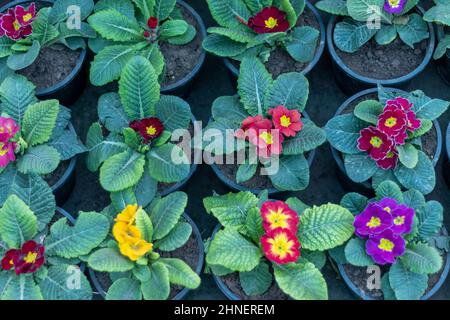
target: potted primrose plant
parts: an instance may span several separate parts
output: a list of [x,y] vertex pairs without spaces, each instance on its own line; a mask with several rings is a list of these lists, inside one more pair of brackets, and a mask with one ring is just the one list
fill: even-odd
[[[88,254],[102,242],[109,230],[108,220],[101,214],[93,212],[81,212],[76,220],[62,209],[56,209],[56,217],[60,218],[41,231],[39,227],[39,218],[32,209],[17,196],[11,195],[5,202],[0,210],[0,255],[1,259],[0,280],[0,300],[90,300],[92,296],[92,290],[88,280],[79,265],[81,256]],[[79,279],[77,285],[73,284],[74,279]]]
[[204,199],[204,205],[207,212],[214,215],[220,222],[206,246],[206,256],[207,270],[212,273],[220,289],[230,300],[253,299],[270,299],[323,300],[328,298],[327,284],[320,270],[324,265],[326,260],[325,251],[341,245],[350,238],[354,230],[352,224],[353,216],[347,209],[333,204],[309,207],[296,198],[290,198],[285,202],[268,200],[268,192],[262,193],[259,198],[250,192],[239,192],[221,196],[215,195]]
[[436,182],[434,167],[439,159],[442,148],[441,130],[439,124],[436,120],[446,111],[450,103],[440,99],[433,99],[428,97],[420,90],[409,93],[393,89],[384,88],[380,86],[378,89],[371,89],[361,92],[345,101],[325,127],[327,138],[331,145],[333,156],[338,166],[342,182],[352,189],[362,193],[371,193],[371,184],[374,189],[383,181],[388,180],[396,182],[404,189],[416,189],[426,195],[434,189]]
[[149,0],[139,1],[123,0],[119,3],[111,0],[101,0],[96,3],[93,15],[88,19],[89,23],[97,32],[100,36],[89,41],[89,46],[96,55],[91,65],[90,76],[91,84],[101,86],[120,78],[122,70],[129,60],[136,55],[144,56],[152,64],[161,83],[161,92],[166,93],[183,93],[187,91],[186,85],[191,82],[201,69],[205,58],[205,54],[201,47],[201,42],[206,36],[206,29],[201,18],[186,2],[179,0]]
[[94,5],[92,0],[83,1],[79,0],[39,0],[34,2],[26,0],[17,0],[9,3],[0,9],[1,14],[0,23],[0,41],[1,45],[0,58],[0,64],[6,71],[2,72],[2,78],[14,72],[24,75],[36,85],[38,99],[56,99],[66,106],[72,105],[81,95],[85,85],[84,65],[86,61],[86,46],[85,39],[96,37],[96,33],[87,23],[82,21],[79,25],[75,22],[74,16],[80,17],[84,21],[90,14]]
[[235,1],[207,0],[211,14],[220,27],[211,27],[206,31],[210,33],[203,43],[204,49],[213,54],[224,58],[225,64],[233,76],[237,78],[239,74],[239,65],[244,57],[259,57],[265,64],[270,73],[275,77],[288,72],[300,72],[305,75],[311,71],[320,59],[325,47],[325,28],[318,12],[307,0],[273,0],[255,1],[239,0]]
[[152,199],[157,191],[166,194],[182,187],[194,172],[196,167],[186,153],[193,153],[188,145],[188,151],[170,141],[174,133],[182,132],[183,136],[190,130],[189,136],[193,134],[195,120],[191,112],[189,104],[177,97],[160,95],[160,87],[155,70],[147,59],[141,56],[133,56],[124,68],[120,81],[118,93],[108,93],[100,97],[98,105],[99,122],[92,124],[87,134],[87,146],[89,153],[87,159],[87,167],[91,172],[100,171],[100,184],[107,191],[111,193],[111,198],[122,197],[131,193],[140,193],[153,194],[147,198]]
[[434,54],[434,59],[438,61],[438,69],[439,73],[444,81],[450,86],[450,19],[449,15],[450,9],[450,1],[446,0],[434,0],[435,5],[426,12],[424,16],[424,20],[437,24],[437,37],[439,41]]
[[24,77],[20,75],[10,75],[0,86],[0,99],[2,103],[0,107],[0,186],[0,206],[11,193],[20,194],[28,193],[30,185],[41,186],[41,192],[55,193],[58,203],[64,203],[72,191],[75,183],[75,173],[76,155],[84,152],[87,150],[79,140],[75,131],[69,121],[71,117],[70,110],[60,105],[57,100],[51,100],[39,101],[35,96],[35,86]]
[[104,211],[112,223],[111,234],[103,246],[91,254],[87,259],[91,279],[100,295],[107,300],[161,300],[172,299],[179,300],[186,296],[189,290],[198,288],[201,282],[199,275],[203,266],[203,243],[199,232],[194,222],[184,213],[187,203],[187,195],[182,192],[175,192],[163,198],[156,198],[145,210],[136,204],[130,204],[122,206],[123,210],[118,214],[114,206],[107,207]]
[[417,6],[420,0],[323,0],[316,4],[318,8],[334,15],[329,22],[327,32],[327,41],[329,52],[332,57],[335,76],[340,86],[346,94],[352,94],[379,85],[401,88],[407,87],[411,80],[424,70],[431,60],[435,44],[434,26],[423,19],[423,10]]
[[[438,290],[444,282],[448,274],[450,265],[449,248],[449,238],[443,224],[443,206],[437,201],[426,201],[422,193],[413,189],[403,192],[398,185],[391,181],[384,181],[375,190],[376,196],[373,200],[357,193],[350,193],[344,196],[340,205],[347,208],[355,215],[354,219],[355,235],[343,246],[334,249],[329,253],[338,264],[340,274],[356,296],[363,299],[408,300],[428,299]],[[374,282],[370,280],[374,275],[380,277]],[[379,286],[367,285],[379,282]]]
[[[262,62],[258,58],[243,58],[238,81],[238,96],[219,97],[212,106],[212,119],[206,128],[203,140],[203,148],[206,154],[214,156],[211,165],[218,177],[231,188],[240,191],[249,190],[256,194],[267,188],[272,193],[283,191],[296,191],[305,189],[309,183],[309,166],[313,161],[315,149],[326,141],[325,133],[310,120],[304,111],[309,93],[309,82],[301,73],[289,73],[281,75],[274,81]],[[232,163],[228,161],[231,155]],[[244,156],[244,161],[239,160]]]

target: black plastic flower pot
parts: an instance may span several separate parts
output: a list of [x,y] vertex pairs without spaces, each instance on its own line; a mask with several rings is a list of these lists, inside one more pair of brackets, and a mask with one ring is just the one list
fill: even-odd
[[[325,48],[326,34],[326,29],[324,23],[320,14],[313,4],[312,4],[307,0],[306,3],[307,8],[312,11],[320,27],[320,36],[317,49],[313,59],[309,63],[305,69],[300,72],[306,76],[312,71],[317,64],[321,58]],[[237,79],[239,75],[239,69],[233,64],[229,58],[223,58],[223,61],[229,72],[230,77],[232,82],[237,85]]]
[[[256,195],[260,194],[262,192],[266,189],[252,189],[241,185],[236,182],[225,175],[214,162],[211,166],[213,170],[217,176],[225,185],[232,190],[240,192],[241,191],[249,191]],[[314,160],[316,152],[315,149],[308,152],[307,160],[310,168]],[[271,189],[268,189],[268,195],[280,195],[286,192],[291,192],[289,191],[281,191],[272,187]],[[306,119],[311,119],[307,113],[303,110],[302,114]]]
[[[197,242],[199,255],[199,259],[197,263],[196,267],[194,271],[200,276],[203,269],[204,261],[205,257],[204,256],[204,246],[200,231],[194,221],[184,212],[183,217],[192,227],[193,234],[195,235]],[[101,296],[101,298],[105,299],[107,293],[97,278],[95,271],[90,268],[88,268],[89,277],[94,287],[97,294]],[[184,287],[176,296],[171,299],[174,300],[182,300],[189,293],[190,289]]]
[[[348,176],[345,169],[344,162],[340,152],[330,145],[331,152],[337,167],[337,177],[342,186],[346,191],[355,192],[371,197],[375,194],[374,193],[371,182],[367,181],[360,183],[352,181]],[[372,88],[360,92],[350,97],[339,107],[334,116],[335,117],[342,114],[345,109],[355,101],[364,96],[377,93],[378,88]],[[432,162],[433,166],[436,167],[442,151],[442,132],[439,123],[436,119],[433,123],[433,127],[436,132],[436,150]],[[392,88],[383,88],[389,92],[395,91],[401,93],[405,93],[398,89]]]
[[[436,61],[437,65],[437,70],[439,74],[445,83],[450,86],[450,50],[447,50],[445,55],[443,57]],[[437,38],[439,42],[444,36],[444,27],[440,26],[436,28]]]
[[[429,34],[430,34],[426,51],[425,56],[421,64],[414,70],[408,74],[394,79],[389,79],[383,80],[366,77],[357,73],[348,67],[338,55],[334,43],[333,37],[335,26],[339,18],[336,16],[332,16],[329,21],[327,28],[327,44],[330,55],[332,59],[332,65],[335,78],[339,86],[344,93],[348,95],[352,95],[363,90],[375,87],[378,85],[403,89],[407,89],[412,80],[420,74],[425,69],[432,59],[436,41],[434,28],[432,23],[428,23]],[[418,10],[421,15],[424,15],[424,10],[418,6]]]
[[[449,273],[450,267],[450,253],[446,253],[445,265],[443,267],[442,272],[439,277],[439,279],[430,290],[423,295],[420,300],[428,300],[441,288],[445,281]],[[373,296],[368,295],[357,287],[349,277],[343,265],[341,264],[337,264],[339,272],[344,281],[354,295],[356,297],[363,300],[375,300]],[[446,235],[448,234],[446,229],[444,227],[442,234]]]
[[[72,193],[74,189],[76,181],[76,165],[77,161],[76,156],[71,159],[70,160],[68,167],[65,172],[62,176],[55,184],[51,186],[52,191],[55,196],[56,202],[59,207],[65,204]],[[69,123],[68,129],[75,133],[75,129],[71,123]]]
[[[165,86],[161,86],[161,93],[164,94],[178,95],[183,97],[188,96],[194,83],[194,81],[198,75],[203,65],[205,60],[206,54],[203,49],[202,52],[196,65],[191,72],[181,79],[169,85]],[[200,30],[198,30],[202,39],[206,38],[207,34],[205,25],[202,19],[196,11],[188,4],[182,0],[177,0],[178,4],[184,7],[196,20]]]
[[[36,90],[36,97],[41,100],[56,99],[63,105],[69,107],[75,103],[82,94],[86,85],[87,73],[86,74],[87,49],[81,49],[79,57],[74,68],[66,78],[50,87]],[[16,1],[8,3],[1,8],[0,7],[0,12],[4,12],[10,8],[19,5],[27,5],[32,2],[42,3],[46,5],[53,5],[54,0],[38,0],[34,1],[26,0],[18,0]]]
[[444,177],[446,181],[448,186],[450,187],[450,122],[449,124],[446,131],[445,137],[446,157],[443,168]]

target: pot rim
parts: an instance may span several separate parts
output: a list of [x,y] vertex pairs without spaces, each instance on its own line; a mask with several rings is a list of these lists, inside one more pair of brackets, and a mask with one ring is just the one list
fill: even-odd
[[[422,72],[427,67],[431,60],[433,55],[436,41],[436,38],[433,23],[427,22],[429,34],[427,50],[424,58],[421,64],[413,71],[403,76],[392,79],[375,79],[360,75],[348,67],[337,54],[333,39],[334,29],[337,22],[338,16],[333,15],[328,22],[327,31],[327,47],[332,59],[345,73],[361,82],[376,86],[379,84],[384,86],[397,85],[395,84],[406,82],[412,79]],[[425,12],[423,8],[417,5],[417,10],[422,16]]]

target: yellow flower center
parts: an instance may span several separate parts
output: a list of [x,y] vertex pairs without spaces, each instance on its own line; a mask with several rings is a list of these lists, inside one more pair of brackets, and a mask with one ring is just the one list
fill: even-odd
[[391,213],[391,208],[387,206],[383,209],[383,210],[389,213]]
[[386,154],[386,158],[390,158],[389,159],[393,158],[395,154],[393,153],[395,152],[390,151]]
[[385,121],[385,125],[390,128],[394,127],[397,123],[397,119],[395,117],[391,117],[389,118]]
[[27,22],[32,19],[32,14],[30,13],[26,14],[23,16],[23,21],[26,22]]
[[389,4],[390,6],[395,8],[399,6],[400,2],[400,0],[388,0],[389,2]]
[[272,140],[272,134],[266,131],[262,132],[259,136],[262,140],[264,140],[266,144],[271,145],[273,143]]
[[24,260],[25,262],[30,264],[35,262],[37,257],[37,253],[33,252],[28,252],[26,256],[25,255]]
[[9,262],[9,263],[12,267],[14,264],[13,260],[11,259]]
[[369,222],[366,223],[366,227],[367,226],[370,228],[375,228],[381,225],[381,220],[377,217],[372,217]]
[[370,143],[373,147],[378,148],[380,148],[383,143],[382,139],[376,136],[375,136],[370,139]]
[[383,250],[384,251],[392,252],[394,247],[394,243],[388,239],[382,238],[380,241],[379,246],[378,244],[379,249]]
[[5,156],[8,151],[8,148],[4,148],[5,146],[5,144],[1,142],[0,143],[0,156]]
[[394,222],[394,224],[398,226],[399,225],[403,225],[405,220],[405,217],[403,216],[398,216],[400,217],[396,217],[393,222]]
[[151,126],[146,128],[146,133],[149,135],[155,135],[157,131],[155,127]]
[[17,19],[13,22],[13,26],[16,32],[17,31],[20,29],[20,24],[18,20]]
[[278,20],[272,17],[268,18],[270,19],[265,20],[265,26],[270,29],[271,29],[275,28],[278,24]]
[[293,252],[292,252],[291,248],[293,247],[294,243],[293,241],[288,239],[288,238],[285,234],[281,233],[277,235],[273,239],[269,239],[268,241],[271,245],[271,252],[282,259],[286,257],[288,255],[292,255]]
[[290,117],[288,117],[285,115],[283,115],[280,119],[280,123],[283,127],[287,128],[291,125],[291,121]]
[[4,133],[5,132],[5,128],[4,127],[0,127],[0,133]]
[[271,228],[274,229],[279,227],[282,228],[287,228],[288,226],[287,219],[288,221],[288,216],[284,214],[281,208],[277,210],[279,211],[274,211],[270,210],[268,217],[267,217],[271,225]]

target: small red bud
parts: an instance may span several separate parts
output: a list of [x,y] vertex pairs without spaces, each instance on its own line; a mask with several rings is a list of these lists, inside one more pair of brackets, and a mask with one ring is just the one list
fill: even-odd
[[157,28],[158,24],[158,19],[155,17],[150,17],[148,20],[147,24],[150,29],[154,29]]
[[149,38],[150,37],[150,33],[148,31],[144,31],[143,35],[144,35],[145,38]]

